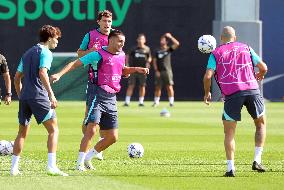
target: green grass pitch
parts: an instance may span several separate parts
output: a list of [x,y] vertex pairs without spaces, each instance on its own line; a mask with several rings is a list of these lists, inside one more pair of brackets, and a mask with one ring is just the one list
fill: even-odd
[[[284,185],[284,103],[266,103],[267,117],[267,138],[263,156],[263,164],[270,170],[265,173],[252,172],[251,167],[254,151],[254,128],[253,123],[245,109],[243,109],[242,121],[239,123],[236,134],[236,156],[235,160],[237,172],[235,178],[228,178],[222,177],[226,169],[225,154],[223,144],[223,128],[221,124],[222,103],[212,103],[209,107],[201,102],[177,102],[173,108],[168,108],[171,114],[169,118],[160,117],[159,113],[164,107],[168,106],[168,102],[162,102],[158,108],[151,108],[151,102],[146,102],[146,107],[138,107],[137,102],[132,102],[131,107],[122,107],[123,102],[118,102],[119,116],[119,141],[104,152],[104,161],[93,160],[93,163],[97,170],[80,173],[74,170],[80,141],[82,136],[80,127],[84,111],[84,102],[68,102],[59,102],[59,107],[56,109],[60,128],[59,143],[57,155],[57,162],[59,167],[70,175],[69,177],[56,177],[48,176],[45,171],[47,159],[47,152],[46,145],[47,133],[42,125],[37,126],[33,120],[31,129],[25,145],[20,164],[23,176],[19,177],[10,177],[9,173],[11,156],[0,156],[0,190],[21,189],[58,189],[63,190],[78,189],[103,189],[112,190],[119,189],[126,190],[130,189],[141,190],[155,189],[166,190],[179,189],[255,189],[262,190],[283,189]],[[0,105],[0,140],[14,140],[18,129],[17,119],[18,103],[14,101],[11,106]],[[140,142],[145,150],[144,157],[140,159],[130,159],[127,154],[127,146],[132,142]]]

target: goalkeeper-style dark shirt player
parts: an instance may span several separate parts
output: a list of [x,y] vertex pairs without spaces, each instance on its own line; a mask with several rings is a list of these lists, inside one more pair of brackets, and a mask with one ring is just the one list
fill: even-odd
[[[8,65],[6,60],[4,56],[0,54],[0,75],[2,75],[5,82],[6,92],[4,100],[4,102],[7,106],[8,105],[11,103],[11,95],[12,97],[11,88],[11,81],[9,71]],[[0,90],[0,103],[1,105],[1,100],[2,98],[1,93],[2,95],[1,91],[1,87]]]

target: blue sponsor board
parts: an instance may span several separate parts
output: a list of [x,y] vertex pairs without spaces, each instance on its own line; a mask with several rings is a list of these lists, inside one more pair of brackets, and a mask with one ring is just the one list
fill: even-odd
[[284,8],[284,0],[276,0],[270,1],[260,0],[261,6],[260,15],[261,19],[263,22],[263,60],[267,63],[269,71],[264,80],[264,98],[274,101],[283,100],[284,92],[284,63],[283,59],[284,35],[284,24],[283,20],[284,14],[283,10]]

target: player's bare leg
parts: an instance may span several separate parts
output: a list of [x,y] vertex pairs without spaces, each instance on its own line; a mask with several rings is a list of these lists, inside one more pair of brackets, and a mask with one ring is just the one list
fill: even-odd
[[[99,126],[97,126],[97,132],[99,131],[100,134],[99,141],[104,138],[104,135],[101,131]],[[85,122],[85,118],[83,122],[82,125],[82,132],[84,136],[87,126],[86,128]],[[99,160],[103,160],[103,152],[99,152],[101,153],[97,154],[97,159]],[[88,111],[88,107],[86,106],[85,113],[85,117],[86,119],[89,109]],[[88,149],[87,153],[89,151],[90,147],[89,145],[88,147]],[[92,141],[94,138],[94,137],[90,140]]]
[[81,141],[79,153],[77,163],[77,170],[81,171],[85,171],[86,170],[84,164],[85,159],[87,151],[93,137],[95,136],[98,125],[95,123],[93,123],[89,122],[87,126],[83,137]]
[[140,85],[139,90],[139,106],[144,106],[144,99],[146,91],[146,89],[145,85]]
[[30,127],[29,125],[25,126],[23,125],[19,125],[18,135],[17,136],[14,142],[13,153],[13,155],[19,156],[21,154],[24,144],[26,138],[28,134]]
[[103,134],[104,132],[105,138],[98,142],[94,147],[94,148],[98,153],[104,150],[113,144],[118,140],[118,129],[111,129],[107,130],[101,130],[102,132]]
[[55,117],[54,119],[50,119],[44,122],[43,124],[48,132],[48,138],[47,143],[48,153],[56,153],[58,141],[59,130],[58,129],[57,119]]
[[161,87],[157,85],[155,86],[155,90],[154,97],[155,95],[154,100],[154,105],[153,103],[152,107],[155,107],[159,105],[160,98],[161,94]]
[[131,97],[133,93],[133,91],[135,87],[135,85],[133,84],[129,84],[127,89],[126,94],[125,102],[124,106],[129,106]]
[[88,110],[88,106],[86,106],[85,109],[85,114],[83,122],[82,123],[82,127],[81,125],[82,129],[82,133],[85,134],[86,129],[85,120],[86,116],[87,117],[89,109]]
[[[235,139],[234,139],[237,122],[233,121],[227,121],[223,120],[224,130],[225,137],[224,140],[224,144],[226,153],[227,163],[227,172],[224,174],[229,177],[234,177],[235,166],[234,163],[235,144]],[[233,176],[228,176],[231,175]]]
[[18,135],[17,136],[14,142],[13,152],[12,159],[11,170],[10,172],[11,176],[14,176],[22,174],[19,171],[19,165],[20,155],[23,149],[25,140],[29,131],[30,127],[29,125],[25,126],[23,125],[19,125]]
[[255,150],[254,161],[252,167],[252,169],[257,171],[260,172],[265,172],[266,170],[262,164],[261,158],[265,141],[266,137],[266,120],[264,116],[262,116],[254,120],[255,125],[256,129],[255,136]]
[[101,130],[104,136],[104,138],[99,141],[94,147],[95,148],[90,149],[90,150],[85,158],[85,163],[84,163],[86,168],[90,169],[94,169],[91,162],[92,158],[97,157],[98,153],[99,154],[107,148],[116,142],[118,138],[118,129],[111,129],[107,130]]
[[49,175],[56,175],[63,176],[67,176],[69,175],[65,173],[58,169],[56,162],[56,155],[58,140],[59,131],[58,126],[57,120],[55,117],[44,122],[43,123],[48,133],[47,147],[48,149],[48,160],[47,171]]
[[173,106],[174,102],[174,90],[172,85],[167,85],[166,88],[169,100],[170,106]]
[[80,148],[80,152],[87,152],[88,148],[88,147],[90,144],[93,137],[95,136],[97,128],[98,125],[95,123],[88,123],[87,128],[86,126],[86,130],[83,137],[81,141]]

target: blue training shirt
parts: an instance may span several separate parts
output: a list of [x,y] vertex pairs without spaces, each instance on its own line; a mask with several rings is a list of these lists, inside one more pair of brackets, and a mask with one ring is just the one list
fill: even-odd
[[41,68],[45,68],[49,70],[50,70],[52,61],[53,59],[52,53],[49,49],[44,46],[40,44],[37,44],[24,53],[22,57],[18,66],[17,71],[23,73],[24,75],[20,97],[21,100],[32,99],[44,99],[48,98],[48,94],[46,90],[42,84],[40,80],[39,73],[39,69]]
[[[216,61],[214,55],[211,53],[208,60],[207,69],[211,69],[215,71],[216,69]],[[259,62],[260,64],[261,59],[250,46],[250,51],[252,59],[252,61],[255,67]]]
[[88,45],[90,40],[90,36],[88,32],[84,37],[81,43],[80,48],[80,49],[85,51],[86,50],[88,49]]

